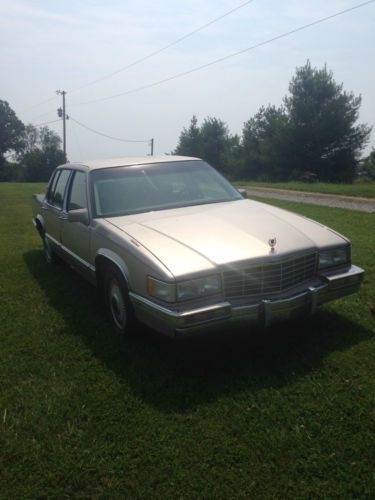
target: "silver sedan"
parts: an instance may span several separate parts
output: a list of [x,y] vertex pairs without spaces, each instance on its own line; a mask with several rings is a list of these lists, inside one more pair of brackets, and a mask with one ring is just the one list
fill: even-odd
[[110,319],[115,330],[122,335],[130,332],[137,320],[169,336],[175,336],[252,324],[263,326],[298,315],[310,315],[322,303],[357,291],[365,272],[351,263],[351,245],[348,239],[323,225],[285,210],[247,199],[213,168],[198,158],[166,156],[158,157],[129,158],[65,164],[57,168],[51,178],[46,193],[34,196],[33,221],[42,239],[47,262],[52,262],[58,257],[63,258],[102,291]]

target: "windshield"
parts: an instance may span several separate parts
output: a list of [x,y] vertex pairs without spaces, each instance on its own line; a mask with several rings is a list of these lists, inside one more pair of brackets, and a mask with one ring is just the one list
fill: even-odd
[[242,198],[235,188],[214,169],[204,161],[183,161],[101,169],[91,171],[91,185],[94,217],[111,217],[188,206],[237,200]]

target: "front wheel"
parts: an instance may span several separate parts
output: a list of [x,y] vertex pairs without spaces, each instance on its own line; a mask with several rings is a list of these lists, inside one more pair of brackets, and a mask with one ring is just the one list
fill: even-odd
[[133,330],[135,319],[133,308],[128,295],[128,291],[123,277],[117,269],[111,267],[106,270],[104,283],[105,301],[107,312],[113,328],[114,330],[121,339],[131,334]]

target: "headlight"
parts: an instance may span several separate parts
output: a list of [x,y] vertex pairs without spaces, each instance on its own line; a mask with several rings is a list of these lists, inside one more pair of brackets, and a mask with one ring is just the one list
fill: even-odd
[[341,265],[350,262],[351,258],[351,250],[350,246],[344,246],[346,247],[341,247],[328,250],[324,250],[319,253],[319,269],[323,269],[327,268]]
[[148,276],[147,281],[147,289],[149,294],[161,300],[168,302],[176,302],[176,293],[175,284],[167,283],[158,280]]
[[206,277],[177,283],[177,300],[181,301],[186,300],[202,297],[218,293],[221,291],[221,280],[219,275],[214,275]]

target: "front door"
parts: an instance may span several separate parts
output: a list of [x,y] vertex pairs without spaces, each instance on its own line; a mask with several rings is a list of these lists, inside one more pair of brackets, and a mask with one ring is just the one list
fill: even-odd
[[72,264],[79,268],[86,270],[91,267],[89,262],[90,256],[90,226],[80,222],[69,222],[67,218],[67,213],[71,210],[88,208],[87,199],[87,175],[85,172],[76,170],[73,175],[67,199],[66,211],[65,218],[61,219],[61,241],[62,247]]

